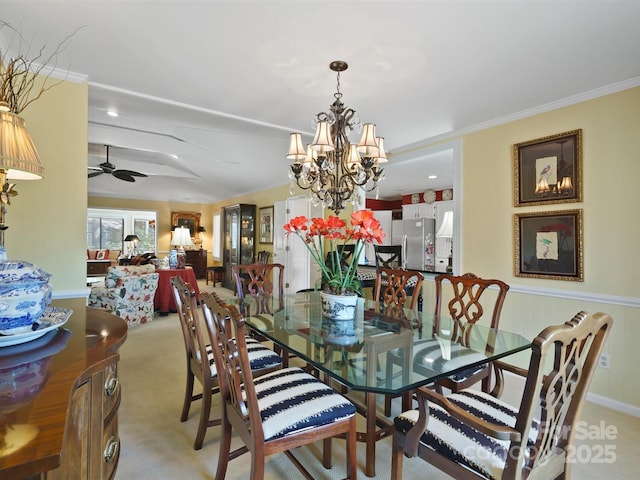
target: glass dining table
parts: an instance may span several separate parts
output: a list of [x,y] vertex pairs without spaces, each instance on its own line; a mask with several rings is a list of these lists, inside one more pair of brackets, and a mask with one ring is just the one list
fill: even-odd
[[365,431],[357,433],[357,440],[366,443],[365,474],[370,477],[375,476],[375,446],[377,441],[390,435],[393,430],[393,422],[377,412],[376,395],[390,394],[403,397],[403,408],[409,408],[411,390],[433,383],[439,379],[486,366],[489,362],[530,348],[531,340],[517,334],[478,325],[463,324],[450,318],[410,309],[385,307],[377,302],[360,298],[357,305],[355,319],[351,321],[335,321],[322,317],[320,294],[316,292],[304,292],[265,300],[246,297],[240,308],[249,327],[278,346],[304,361],[310,367],[322,373],[326,382],[335,386],[335,381],[351,397],[350,392],[362,392],[363,402],[353,402],[366,421]]

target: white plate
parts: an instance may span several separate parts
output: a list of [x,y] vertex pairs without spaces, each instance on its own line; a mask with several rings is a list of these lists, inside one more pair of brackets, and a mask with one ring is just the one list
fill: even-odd
[[32,326],[24,327],[30,329],[22,333],[17,333],[8,335],[4,334],[0,334],[0,347],[16,345],[37,339],[48,332],[61,326],[67,322],[73,311],[69,309],[56,307],[47,307],[39,319],[35,323],[39,324],[39,328],[36,331],[30,330]]

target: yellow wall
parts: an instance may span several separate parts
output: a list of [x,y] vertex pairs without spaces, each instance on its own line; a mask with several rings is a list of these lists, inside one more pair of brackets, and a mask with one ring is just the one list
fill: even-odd
[[55,294],[86,290],[86,225],[87,191],[86,168],[87,164],[88,88],[86,83],[74,83],[66,81],[50,89],[21,113],[38,151],[44,167],[44,179],[35,181],[17,181],[16,189],[19,193],[7,208],[7,222],[10,227],[5,234],[5,245],[10,260],[25,260],[35,264],[53,275],[51,281]]
[[[640,382],[628,381],[636,377],[635,370],[640,361],[640,352],[635,344],[640,335],[640,301],[638,293],[640,260],[637,248],[640,231],[637,208],[640,203],[640,192],[637,186],[640,170],[637,140],[640,129],[640,88],[634,88],[468,135],[463,138],[462,225],[462,252],[463,270],[502,279],[511,285],[501,319],[501,327],[532,337],[549,324],[556,324],[567,320],[580,310],[608,312],[614,317],[614,326],[606,349],[611,356],[611,370],[598,369],[591,392],[640,408]],[[513,208],[513,162],[511,150],[513,144],[575,129],[583,129],[583,153],[584,201],[580,203]],[[555,210],[580,207],[584,214],[584,282],[532,279],[515,277],[513,271],[513,213]]]
[[[463,256],[466,268],[490,272],[503,279],[513,277],[512,218],[514,213],[580,208],[584,210],[584,282],[564,282],[518,278],[516,282],[549,287],[636,297],[640,263],[638,255],[634,252],[640,232],[640,223],[633,220],[638,194],[637,181],[640,176],[640,164],[636,139],[640,130],[640,87],[582,103],[466,136],[463,140]],[[512,144],[578,128],[583,132],[584,202],[576,203],[516,208],[512,206],[513,176]],[[612,267],[616,268],[615,275],[605,275]],[[492,251],[502,253],[496,256],[490,255]]]

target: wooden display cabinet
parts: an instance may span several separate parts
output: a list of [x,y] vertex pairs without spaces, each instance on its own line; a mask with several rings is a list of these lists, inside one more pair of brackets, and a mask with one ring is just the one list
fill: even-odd
[[255,256],[255,235],[256,205],[242,204],[236,204],[224,208],[224,251],[223,262],[225,271],[224,274],[224,287],[234,290],[234,279],[232,271],[232,267],[239,264],[250,264],[254,262]]

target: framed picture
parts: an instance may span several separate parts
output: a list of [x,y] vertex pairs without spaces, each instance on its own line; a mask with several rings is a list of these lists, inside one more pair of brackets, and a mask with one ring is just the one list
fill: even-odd
[[582,202],[582,131],[581,129],[515,144],[513,148],[514,172],[514,203],[515,207],[546,204]]
[[96,260],[102,260],[106,259],[108,254],[108,250],[98,250],[96,254]]
[[514,214],[514,226],[515,276],[537,278],[574,281],[583,281],[583,222],[581,209],[520,214]]
[[196,212],[171,212],[171,227],[172,231],[175,227],[184,227],[189,228],[190,232],[190,236],[194,238],[199,229],[200,225],[200,220],[201,214]]
[[273,216],[274,210],[272,205],[268,207],[263,207],[259,209],[260,243],[267,244],[273,244]]

